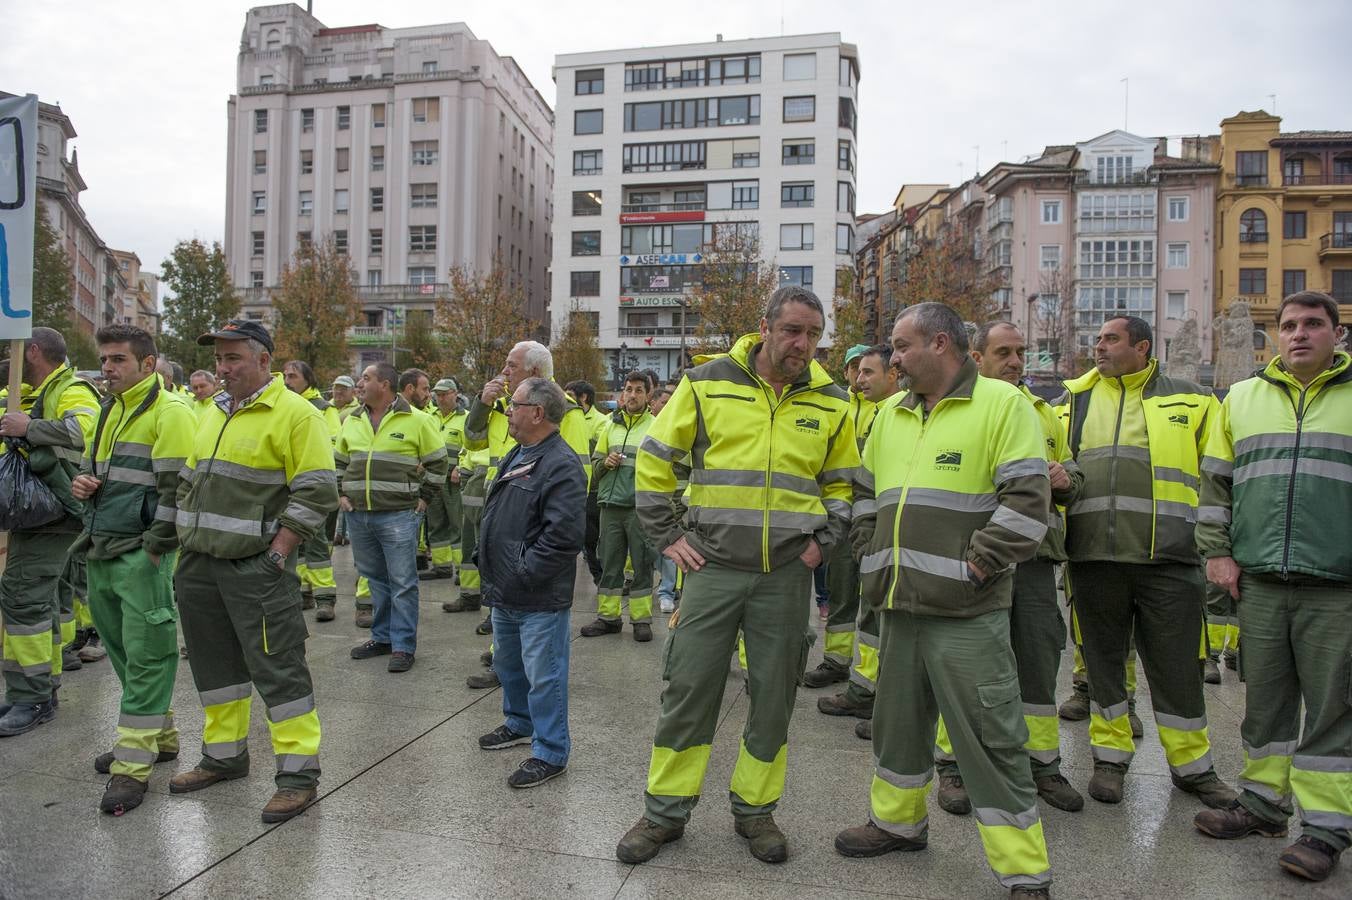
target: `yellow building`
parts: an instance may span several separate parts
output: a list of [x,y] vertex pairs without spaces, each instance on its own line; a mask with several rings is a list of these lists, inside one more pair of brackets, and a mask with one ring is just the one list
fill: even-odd
[[1262,112],[1242,112],[1221,122],[1220,140],[1210,139],[1212,152],[1221,166],[1216,215],[1217,314],[1221,313],[1236,299],[1249,302],[1255,323],[1269,338],[1255,337],[1255,362],[1265,362],[1275,351],[1275,314],[1282,297],[1303,289],[1330,292],[1339,302],[1342,321],[1352,320],[1352,132],[1308,131],[1281,133],[1279,117]]

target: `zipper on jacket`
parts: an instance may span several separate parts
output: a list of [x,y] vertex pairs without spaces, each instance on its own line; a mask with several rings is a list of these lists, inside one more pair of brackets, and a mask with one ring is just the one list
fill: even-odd
[[1291,394],[1289,386],[1286,390],[1294,408],[1296,422],[1296,429],[1286,501],[1284,539],[1281,572],[1283,579],[1288,578],[1288,567],[1292,541],[1291,536],[1294,507],[1294,496],[1300,452],[1303,426],[1303,416],[1306,409],[1306,398],[1308,387],[1302,387],[1298,402]]
[[1120,393],[1119,407],[1115,424],[1112,449],[1109,488],[1108,496],[1111,500],[1108,523],[1108,547],[1110,555],[1116,556],[1115,542],[1117,507],[1116,500],[1117,494],[1118,452],[1126,399],[1126,387],[1122,376],[1117,376]]
[[[223,439],[224,432],[235,416],[241,411],[241,407],[237,407],[228,414],[216,439],[208,465],[203,475],[203,481],[210,476],[216,460],[220,444]],[[200,506],[194,513],[192,532],[195,536],[200,520],[201,511]],[[262,527],[260,522],[260,532]],[[198,485],[195,481],[194,486]]]

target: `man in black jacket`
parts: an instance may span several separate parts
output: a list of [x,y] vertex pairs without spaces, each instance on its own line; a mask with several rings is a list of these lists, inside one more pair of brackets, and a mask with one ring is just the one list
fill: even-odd
[[530,743],[533,753],[507,779],[514,788],[534,787],[564,772],[570,748],[567,715],[570,610],[573,602],[576,558],[584,543],[585,519],[577,513],[584,507],[588,480],[575,452],[558,433],[568,403],[562,389],[547,379],[528,378],[517,387],[509,406],[509,433],[518,443],[503,459],[485,502],[477,554],[482,579],[484,604],[493,608],[494,666],[503,687],[504,724],[479,739],[481,748],[492,750]]

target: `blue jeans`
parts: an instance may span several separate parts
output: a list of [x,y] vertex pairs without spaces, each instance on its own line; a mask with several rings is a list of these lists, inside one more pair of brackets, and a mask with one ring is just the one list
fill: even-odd
[[371,636],[374,641],[391,644],[393,651],[415,653],[419,606],[417,563],[418,532],[422,517],[413,510],[381,512],[354,511],[347,514],[347,529],[358,574],[368,579],[374,609]]
[[656,593],[659,603],[665,600],[674,602],[675,598],[677,566],[675,562],[663,555],[659,555],[657,568],[660,575],[660,581]]
[[824,606],[828,604],[827,574],[827,565],[824,563],[814,570],[814,580],[815,598],[817,605]]
[[533,735],[532,756],[554,765],[566,766],[571,746],[567,710],[570,644],[570,610],[528,612],[494,607],[492,611],[494,648],[493,667],[502,685],[505,725],[516,734]]

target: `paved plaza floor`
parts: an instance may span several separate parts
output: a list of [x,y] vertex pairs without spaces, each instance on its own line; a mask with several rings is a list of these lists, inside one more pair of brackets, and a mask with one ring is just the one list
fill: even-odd
[[[353,661],[348,650],[368,634],[352,625],[351,552],[341,547],[334,553],[340,588],[338,621],[311,625],[308,652],[323,727],[321,800],[303,815],[279,826],[262,825],[258,813],[273,791],[273,764],[261,700],[253,703],[252,774],[191,795],[169,795],[167,779],[197,761],[202,717],[186,661],[180,665],[174,703],[185,751],[178,761],[156,767],[144,805],[119,819],[97,811],[104,783],[91,761],[113,741],[119,690],[106,660],[66,675],[57,719],[27,735],[0,740],[0,898],[149,898],[537,897],[644,898],[1003,897],[983,858],[974,821],[945,814],[931,798],[929,848],[860,861],[837,856],[831,842],[839,829],[865,821],[872,762],[870,746],[853,735],[854,719],[821,716],[815,699],[829,690],[800,690],[791,731],[786,796],[775,816],[790,840],[790,859],[776,867],[756,862],[733,831],[726,791],[747,709],[743,678],[731,666],[705,792],[684,837],[645,866],[625,866],[614,859],[615,842],[638,817],[658,702],[665,621],[656,621],[654,642],[636,644],[627,625],[622,635],[580,639],[575,628],[591,620],[595,593],[584,574],[574,611],[570,709],[573,750],[567,774],[539,788],[515,792],[504,781],[529,748],[482,752],[475,739],[501,723],[500,691],[472,691],[464,685],[487,641],[473,635],[476,613],[444,614],[439,605],[457,590],[447,582],[423,583],[417,664],[408,675],[388,674],[383,659]],[[1274,860],[1287,841],[1257,838],[1222,843],[1202,836],[1191,825],[1200,802],[1172,789],[1144,687],[1139,708],[1147,730],[1119,807],[1093,802],[1077,815],[1042,806],[1058,897],[1173,898],[1183,897],[1342,898],[1352,896],[1350,862],[1318,886],[1282,874]],[[1205,688],[1217,766],[1231,782],[1242,764],[1238,735],[1244,689],[1228,669],[1223,685]],[[1065,774],[1082,792],[1091,770],[1085,723],[1061,723]]]

